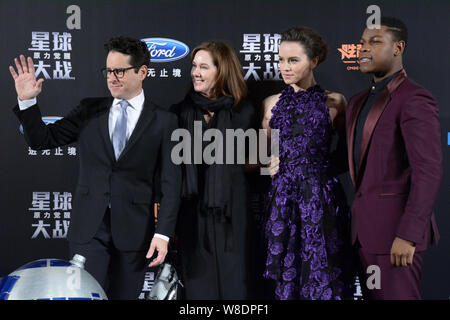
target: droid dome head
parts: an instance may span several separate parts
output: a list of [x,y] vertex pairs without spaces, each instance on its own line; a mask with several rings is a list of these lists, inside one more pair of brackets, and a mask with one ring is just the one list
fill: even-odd
[[102,288],[98,283],[84,268],[85,258],[76,254],[70,262],[58,259],[40,259],[28,263],[3,278],[0,278],[0,300],[106,300],[107,296]]

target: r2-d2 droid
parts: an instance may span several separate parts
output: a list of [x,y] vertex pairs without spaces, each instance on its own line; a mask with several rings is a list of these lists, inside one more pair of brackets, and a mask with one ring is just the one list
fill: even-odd
[[57,259],[41,259],[26,264],[10,274],[6,277],[0,279],[0,300],[107,300],[107,296],[102,288],[98,283],[84,268],[85,258],[76,254],[70,262]]
[[180,287],[178,286],[183,286],[174,267],[169,263],[163,263],[160,267],[156,277],[155,282],[150,292],[145,299],[150,300],[176,300],[180,298]]

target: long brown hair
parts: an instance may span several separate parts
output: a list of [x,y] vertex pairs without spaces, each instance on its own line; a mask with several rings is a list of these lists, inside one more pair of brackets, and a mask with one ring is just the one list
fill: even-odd
[[217,74],[213,93],[216,98],[222,95],[234,98],[234,106],[238,105],[246,96],[248,91],[247,86],[244,80],[241,65],[234,51],[226,43],[218,41],[212,41],[210,42],[205,42],[194,48],[191,53],[191,63],[192,63],[197,52],[201,50],[204,50],[210,53],[213,59],[213,62],[217,69]]

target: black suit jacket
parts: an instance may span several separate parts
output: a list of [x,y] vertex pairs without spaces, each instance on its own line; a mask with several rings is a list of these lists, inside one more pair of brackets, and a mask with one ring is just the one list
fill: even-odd
[[[115,246],[120,250],[147,250],[154,233],[159,233],[170,237],[174,234],[180,198],[181,173],[180,167],[173,164],[170,157],[172,148],[176,143],[171,141],[171,132],[177,128],[177,119],[175,115],[156,106],[146,97],[143,109],[135,128],[120,156],[116,162],[108,128],[109,111],[114,98],[86,98],[64,118],[46,126],[42,121],[39,106],[35,105],[21,112],[17,105],[13,110],[23,126],[25,137],[30,147],[37,150],[49,149],[72,143],[76,141],[80,164],[78,182],[73,200],[71,222],[68,233],[68,239],[76,243],[86,243],[92,239],[100,225],[108,205],[111,204],[111,232]],[[161,192],[161,208],[158,214],[158,223],[155,230],[153,205],[154,189]],[[160,171],[160,179],[154,180],[155,174]],[[159,186],[154,186],[154,181],[158,181]]]

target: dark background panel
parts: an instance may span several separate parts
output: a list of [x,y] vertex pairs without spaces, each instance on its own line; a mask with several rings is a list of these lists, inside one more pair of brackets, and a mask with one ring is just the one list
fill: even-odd
[[[139,38],[161,37],[175,39],[188,45],[191,50],[201,42],[215,39],[227,41],[236,50],[243,66],[248,65],[242,53],[243,34],[276,34],[292,26],[306,25],[318,31],[325,39],[329,47],[328,59],[317,68],[315,75],[317,81],[326,89],[343,93],[348,98],[369,86],[370,77],[355,71],[348,71],[337,49],[343,44],[358,44],[367,19],[366,8],[374,3],[380,7],[382,15],[397,16],[405,22],[409,30],[409,41],[404,58],[404,64],[409,76],[429,90],[436,98],[440,106],[442,141],[444,156],[444,178],[436,208],[437,221],[441,232],[441,244],[426,252],[423,273],[423,297],[427,299],[448,299],[450,295],[450,258],[449,253],[450,239],[449,192],[450,182],[448,133],[450,129],[450,111],[447,106],[450,99],[448,76],[450,48],[448,40],[448,15],[450,5],[449,1],[375,1],[343,0],[339,1],[247,0],[212,1],[204,0],[131,1],[1,0],[0,5],[0,88],[3,99],[0,120],[0,195],[0,201],[3,205],[0,215],[0,277],[6,275],[31,260],[47,257],[68,258],[66,241],[62,239],[31,238],[36,220],[28,209],[31,205],[33,192],[74,192],[78,169],[77,156],[68,156],[66,148],[63,156],[28,155],[28,148],[19,129],[19,125],[11,110],[16,102],[14,86],[8,70],[13,58],[21,53],[29,54],[32,31],[70,33],[72,37],[71,63],[73,80],[46,80],[38,100],[44,116],[63,116],[83,98],[89,96],[105,96],[109,94],[104,80],[99,72],[105,63],[104,44],[110,37],[121,34]],[[158,104],[166,108],[182,99],[189,83],[189,57],[172,62],[151,64],[155,70],[181,68],[182,78],[147,78],[143,89]],[[282,81],[257,81],[249,79],[249,96],[258,110],[264,98],[281,90]],[[261,201],[267,186],[267,180],[253,175],[251,179],[255,224],[260,233],[263,208]],[[78,5],[81,9],[81,30],[68,30],[66,8],[71,5]],[[341,177],[350,201],[352,193],[347,174]]]

